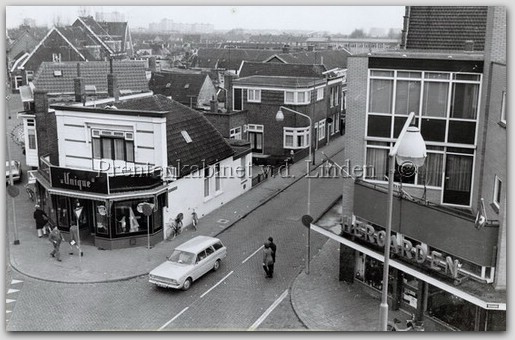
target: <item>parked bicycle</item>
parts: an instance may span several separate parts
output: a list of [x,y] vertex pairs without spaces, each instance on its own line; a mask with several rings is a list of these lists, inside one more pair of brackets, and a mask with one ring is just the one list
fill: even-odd
[[35,192],[31,183],[27,183],[25,186],[25,189],[27,193],[29,199],[34,202],[36,197]]
[[416,317],[413,313],[411,319],[410,319],[406,321],[406,325],[405,327],[401,327],[402,321],[396,318],[393,319],[393,322],[388,322],[387,326],[387,330],[390,331],[424,331],[424,328],[422,322],[418,321],[416,321]]

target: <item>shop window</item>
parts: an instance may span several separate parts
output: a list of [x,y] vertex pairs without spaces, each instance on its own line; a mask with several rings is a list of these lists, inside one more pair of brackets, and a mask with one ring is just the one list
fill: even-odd
[[56,208],[57,220],[57,224],[60,230],[69,230],[70,226],[70,218],[68,204],[68,200],[66,197],[62,196],[53,196],[55,197],[56,205],[55,203]]
[[107,215],[107,211],[106,207],[104,203],[96,203],[95,205],[96,221],[96,234],[105,236],[109,235],[108,220]]
[[[140,233],[147,232],[148,228],[147,221],[147,216],[137,211],[137,205],[145,201],[139,200],[133,200],[129,201],[113,202],[113,210],[112,225],[114,225],[115,236],[125,236],[128,234]],[[152,216],[149,217],[151,226],[153,222]]]
[[462,331],[474,331],[474,325],[476,318],[476,306],[469,302],[429,284],[428,290],[427,307],[427,312],[430,316],[440,320]]

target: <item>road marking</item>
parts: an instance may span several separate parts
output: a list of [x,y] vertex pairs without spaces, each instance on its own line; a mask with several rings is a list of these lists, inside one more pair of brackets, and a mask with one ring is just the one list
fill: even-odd
[[253,253],[244,260],[243,259],[242,264],[246,262],[247,261],[259,251],[265,246],[263,245],[259,248]]
[[11,303],[16,301],[17,300],[7,299],[6,298],[6,303]]
[[170,320],[157,330],[159,330],[159,331],[163,329],[176,319],[181,315],[187,310],[189,309],[189,307],[185,307],[185,308]]
[[229,273],[217,283],[212,287],[200,296],[201,299],[203,297],[216,287],[228,277],[235,271],[232,271]]
[[6,310],[6,314],[8,314],[12,312],[10,310]]
[[16,293],[14,292],[19,292],[19,290],[15,289],[9,289],[7,293],[7,294]]
[[268,316],[282,301],[287,295],[288,293],[288,289],[281,294],[281,295],[256,321],[256,322],[247,330],[252,331],[256,330],[259,326]]
[[13,279],[11,282],[11,284],[14,284],[24,282],[20,280]]

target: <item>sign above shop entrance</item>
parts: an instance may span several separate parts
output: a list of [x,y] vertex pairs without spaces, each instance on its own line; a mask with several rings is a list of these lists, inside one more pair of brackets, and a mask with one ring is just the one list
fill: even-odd
[[52,187],[78,191],[83,192],[90,192],[94,193],[109,194],[107,174],[103,172],[72,169],[52,166],[50,169],[50,174]]

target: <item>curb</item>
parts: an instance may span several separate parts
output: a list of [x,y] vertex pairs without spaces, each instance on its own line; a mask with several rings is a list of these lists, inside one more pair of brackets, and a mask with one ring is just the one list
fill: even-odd
[[[17,268],[13,263],[13,253],[9,250],[9,264],[13,270],[27,277],[46,282],[51,282],[69,284],[93,284],[115,282],[120,282],[148,275],[148,272],[126,276],[118,278],[103,280],[82,282],[84,281],[72,281],[52,280],[45,278],[36,277]],[[266,198],[257,205],[244,214],[221,230],[214,233],[213,236],[217,236],[224,232],[245,218],[251,213],[276,197],[290,187],[308,175],[305,173],[293,181],[275,192]],[[315,222],[328,211],[334,204],[334,202],[322,212],[319,216],[313,217]],[[328,156],[332,157],[344,150],[343,146]],[[311,171],[315,170],[321,166],[326,161],[322,161],[314,167]],[[302,273],[302,269],[297,276]],[[339,197],[335,202],[340,199]],[[297,279],[296,277],[293,281]]]

